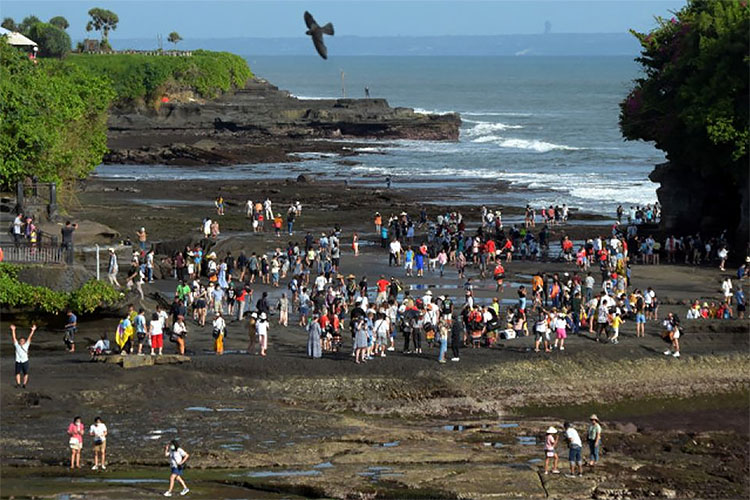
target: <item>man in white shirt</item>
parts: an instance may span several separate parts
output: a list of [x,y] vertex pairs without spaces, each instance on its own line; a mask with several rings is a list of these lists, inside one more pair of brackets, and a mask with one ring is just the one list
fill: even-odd
[[578,469],[578,476],[582,477],[582,458],[581,454],[582,442],[578,433],[569,422],[565,422],[564,426],[565,430],[565,437],[568,443],[569,450],[570,473],[569,477],[574,477],[576,473],[576,465]]
[[[23,338],[17,339],[16,334],[16,326],[12,323],[10,327],[12,335],[13,344],[15,349],[15,369],[16,387],[26,388],[28,381],[29,362],[28,351],[32,337],[37,327],[33,324],[28,338]],[[21,383],[21,375],[23,375],[23,383]]]
[[94,438],[93,450],[94,454],[94,464],[91,470],[98,470],[100,462],[101,464],[101,469],[106,471],[106,463],[105,459],[106,451],[106,439],[108,431],[106,426],[98,415],[93,422],[95,423],[90,426],[89,434]]
[[389,267],[394,264],[397,266],[400,266],[400,256],[402,249],[400,242],[396,238],[389,244]]

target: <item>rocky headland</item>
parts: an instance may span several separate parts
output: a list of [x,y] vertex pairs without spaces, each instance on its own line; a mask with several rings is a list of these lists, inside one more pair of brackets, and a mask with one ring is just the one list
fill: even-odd
[[400,139],[450,141],[458,140],[461,119],[457,114],[427,115],[414,112],[411,108],[391,107],[385,99],[347,99],[309,100],[299,99],[261,79],[249,79],[244,88],[226,94],[214,100],[204,100],[192,95],[174,96],[154,110],[141,107],[113,108],[108,119],[108,153],[103,161],[108,163],[197,165],[250,163],[295,160],[287,153],[314,150],[352,154],[350,143],[323,141],[320,139]]

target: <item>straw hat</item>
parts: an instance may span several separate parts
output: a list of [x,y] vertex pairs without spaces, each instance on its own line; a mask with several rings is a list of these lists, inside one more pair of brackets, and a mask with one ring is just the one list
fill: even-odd
[[558,432],[556,428],[554,426],[550,426],[546,431],[547,434],[555,434]]
[[433,295],[432,291],[428,290],[425,294],[426,295],[432,296]]
[[598,422],[599,420],[596,414],[592,414],[589,418],[591,420],[597,421]]
[[264,311],[262,314],[261,312],[259,319],[261,320],[265,320],[267,319],[267,315]]

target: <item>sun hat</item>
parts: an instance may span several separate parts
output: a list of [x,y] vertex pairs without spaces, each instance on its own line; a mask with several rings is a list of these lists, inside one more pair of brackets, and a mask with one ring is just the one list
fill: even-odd
[[433,295],[432,291],[428,290],[425,294],[426,295],[432,296]]
[[114,248],[110,247],[108,249],[109,252],[115,252]]
[[589,418],[590,420],[594,420],[598,422],[599,420],[596,414],[592,414]]
[[550,426],[546,431],[547,434],[555,434],[558,432],[556,428],[554,426]]
[[257,319],[258,317],[258,316],[257,312],[252,312],[250,316],[254,319]]
[[261,312],[259,319],[262,320],[266,320],[267,318],[267,316],[265,312],[263,312],[262,314]]

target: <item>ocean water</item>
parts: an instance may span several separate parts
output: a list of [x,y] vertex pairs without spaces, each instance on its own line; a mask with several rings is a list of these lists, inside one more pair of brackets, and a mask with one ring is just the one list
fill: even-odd
[[[463,122],[459,143],[433,143],[417,141],[397,141],[388,146],[377,144],[361,149],[357,167],[338,166],[332,158],[311,158],[314,168],[354,177],[393,177],[395,187],[401,182],[417,183],[421,180],[454,180],[468,185],[456,195],[481,203],[497,201],[515,204],[532,203],[536,206],[564,203],[592,212],[611,214],[618,204],[643,204],[656,202],[655,185],[646,178],[655,164],[665,161],[663,153],[647,143],[623,141],[618,126],[619,103],[627,94],[639,72],[637,64],[629,57],[343,57],[325,61],[311,57],[246,57],[255,73],[300,97],[333,98],[342,96],[341,70],[347,97],[364,97],[364,86],[368,86],[372,97],[386,98],[392,106],[405,106],[432,113],[460,112]],[[527,188],[520,193],[495,194],[491,188],[499,180],[511,182],[514,187]]]
[[[298,56],[274,57],[246,56],[255,74],[301,98],[364,97],[364,87],[369,86],[371,97],[385,98],[392,106],[406,106],[425,113],[459,112],[463,122],[459,141],[439,143],[423,141],[371,141],[359,148],[355,166],[340,165],[335,154],[304,154],[300,163],[189,169],[157,166],[148,168],[111,165],[99,167],[98,174],[106,177],[195,178],[246,178],[254,176],[286,177],[306,173],[359,182],[382,183],[386,176],[392,176],[394,187],[425,187],[422,202],[521,205],[532,203],[536,208],[561,203],[593,213],[612,215],[617,205],[646,204],[656,201],[656,186],[647,179],[654,165],[665,160],[663,153],[647,143],[623,141],[618,126],[619,102],[626,96],[640,70],[631,57],[335,57],[325,61],[317,57]],[[430,187],[451,183],[451,196],[430,197]],[[510,182],[513,189],[507,192],[496,189],[501,182]]]

